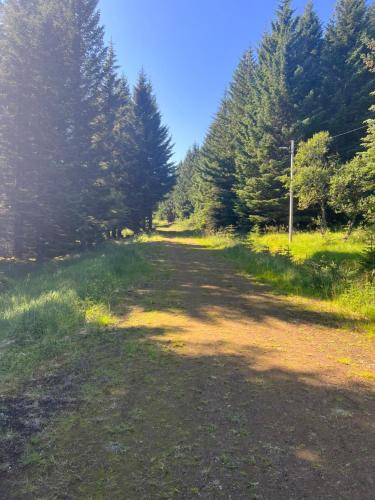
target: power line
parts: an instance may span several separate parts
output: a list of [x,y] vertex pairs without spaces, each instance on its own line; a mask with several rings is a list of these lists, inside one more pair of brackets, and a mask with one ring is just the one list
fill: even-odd
[[359,127],[355,129],[350,130],[336,135],[332,137],[331,138],[331,139],[335,139],[335,138],[349,134],[354,132],[357,131],[364,129],[368,127],[369,126],[366,125]]

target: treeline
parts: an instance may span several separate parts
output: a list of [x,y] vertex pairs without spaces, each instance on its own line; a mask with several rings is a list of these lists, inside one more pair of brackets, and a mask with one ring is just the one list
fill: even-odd
[[150,81],[142,71],[132,94],[124,76],[119,75],[114,48],[106,45],[96,0],[7,0],[0,3],[0,223],[1,255],[41,258],[63,254],[78,246],[87,247],[107,237],[120,238],[123,227],[137,231],[152,228],[152,215],[158,203],[172,187],[174,170],[171,160],[172,146],[168,130],[163,124]]
[[263,36],[256,54],[249,50],[242,57],[202,146],[194,146],[179,167],[177,182],[170,196],[160,207],[161,215],[170,219],[193,217],[198,225],[214,229],[231,225],[246,229],[256,226],[286,226],[288,221],[289,161],[288,147],[293,138],[298,145],[297,149],[295,190],[299,203],[296,223],[301,226],[326,226],[327,222],[347,223],[351,225],[369,215],[374,209],[375,168],[374,149],[374,120],[370,119],[371,93],[375,88],[374,68],[375,4],[368,6],[365,0],[339,0],[332,20],[324,31],[311,1],[308,3],[303,14],[297,17],[293,11],[290,0],[282,0],[270,31]]

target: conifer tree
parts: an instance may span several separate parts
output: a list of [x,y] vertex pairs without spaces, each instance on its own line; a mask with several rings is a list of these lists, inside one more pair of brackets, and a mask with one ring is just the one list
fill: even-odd
[[320,120],[322,116],[321,95],[321,86],[322,82],[321,71],[321,59],[323,44],[322,25],[314,9],[312,0],[307,3],[303,16],[298,18],[293,49],[288,58],[291,69],[291,78],[289,85],[291,90],[294,109],[295,131],[294,136],[295,140],[306,139],[321,128]]
[[241,137],[244,117],[246,114],[246,107],[253,102],[254,94],[254,84],[255,62],[253,52],[251,49],[247,49],[243,55],[234,73],[233,78],[228,91],[230,119],[230,124],[236,148],[240,146],[238,143]]
[[200,149],[196,144],[191,148],[189,149],[184,160],[180,164],[177,169],[176,176],[176,183],[172,192],[171,199],[173,204],[175,216],[179,219],[186,219],[194,212],[194,194],[193,189],[195,178],[198,173],[200,154]]
[[252,163],[255,168],[252,174],[246,181],[246,185],[238,188],[242,193],[242,199],[250,214],[250,219],[253,223],[280,222],[286,217],[286,199],[282,178],[287,167],[287,159],[284,153],[280,150],[280,146],[285,146],[293,136],[293,104],[289,84],[291,76],[291,70],[288,58],[293,49],[295,41],[296,20],[293,15],[289,0],[283,0],[278,10],[276,19],[272,24],[272,32],[264,36],[258,52],[258,64],[256,74],[256,102],[255,121],[251,128],[252,142],[254,146]]
[[116,57],[112,43],[111,43],[107,53],[103,68],[103,76],[98,97],[98,114],[95,121],[95,132],[93,138],[93,149],[99,161],[98,177],[95,182],[93,188],[96,200],[95,211],[95,218],[102,233],[110,231],[112,236],[116,237],[120,234],[119,226],[121,226],[119,210],[120,198],[116,192],[119,182],[119,164],[124,138],[119,129],[122,127],[123,113],[128,113],[130,97],[126,82],[118,77],[117,70]]
[[174,166],[171,161],[173,148],[168,128],[162,124],[162,120],[153,91],[151,84],[142,70],[133,94],[134,106],[134,128],[137,157],[135,163],[137,170],[134,188],[137,194],[140,219],[138,223],[143,230],[151,230],[153,226],[153,213],[159,203],[172,187],[174,176]]
[[321,114],[320,95],[320,60],[322,45],[322,31],[320,22],[310,1],[300,19],[295,19],[289,0],[284,0],[280,5],[271,33],[264,36],[258,54],[258,63],[253,72],[255,77],[246,111],[241,141],[242,145],[237,158],[237,208],[242,220],[242,226],[247,221],[263,224],[269,222],[278,223],[286,221],[287,214],[286,191],[284,177],[289,165],[287,155],[279,148],[287,146],[292,138],[298,140],[309,137],[318,127]]
[[113,132],[115,144],[114,155],[114,167],[112,170],[112,181],[111,185],[112,191],[111,199],[110,230],[112,237],[121,237],[121,233],[122,229],[127,228],[137,231],[139,230],[140,212],[141,209],[140,202],[141,170],[137,162],[138,153],[137,148],[137,139],[134,121],[134,108],[131,95],[126,78],[123,75],[118,81],[116,91],[118,104]]
[[64,237],[61,230],[63,216],[61,211],[63,203],[65,163],[64,158],[66,130],[64,71],[63,65],[65,50],[60,10],[56,2],[48,6],[39,0],[19,1],[9,0],[4,6],[1,43],[0,76],[1,83],[0,108],[0,148],[2,159],[2,189],[9,217],[5,218],[8,231],[13,241],[13,252],[15,256],[36,255],[42,259],[47,253],[53,253]]
[[210,128],[201,152],[199,172],[202,184],[206,184],[206,190],[208,197],[206,195],[206,225],[211,229],[215,229],[232,225],[236,223],[234,185],[235,177],[234,145],[231,124],[231,118],[230,99],[228,94],[223,99],[219,110]]
[[72,216],[72,234],[84,245],[88,245],[101,238],[102,230],[100,219],[96,211],[97,201],[95,185],[100,177],[100,154],[95,146],[94,138],[98,131],[99,98],[104,72],[104,65],[107,51],[104,42],[104,30],[100,23],[100,14],[98,8],[98,0],[68,0],[66,7],[67,36],[69,44],[69,75],[67,80],[69,93],[67,101],[70,124],[69,157],[71,190],[69,203]]
[[234,145],[235,177],[235,181],[234,190],[236,194],[235,207],[235,211],[237,215],[237,224],[246,227],[249,222],[248,218],[249,214],[246,208],[246,201],[245,188],[248,179],[252,178],[257,170],[254,160],[256,153],[257,143],[254,132],[254,126],[256,122],[257,94],[257,90],[255,85],[256,65],[252,50],[246,51],[239,64],[230,87],[230,93],[231,123]]
[[[334,17],[326,31],[323,55],[323,105],[326,112],[322,126],[330,131],[334,135],[344,131],[361,127],[368,114],[370,103],[369,93],[373,90],[373,78],[363,65],[362,58],[366,53],[366,37],[373,37],[375,9],[367,9],[366,0],[338,0]],[[342,159],[346,160],[352,158],[358,149],[361,135],[360,129],[349,136],[344,136],[336,141],[335,145]]]

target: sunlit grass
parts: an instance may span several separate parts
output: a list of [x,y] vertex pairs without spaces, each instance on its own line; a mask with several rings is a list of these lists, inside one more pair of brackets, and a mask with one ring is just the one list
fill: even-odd
[[2,263],[1,271],[7,288],[0,296],[0,375],[3,381],[9,377],[16,378],[31,374],[40,364],[57,357],[69,351],[74,351],[74,339],[81,330],[94,331],[115,324],[116,319],[111,310],[118,300],[122,298],[128,288],[139,281],[141,277],[150,272],[151,268],[144,257],[142,245],[118,243],[108,243],[90,252],[50,262],[44,265],[28,264],[14,262]]
[[296,233],[290,246],[288,242],[288,235],[285,233],[278,233],[274,232],[261,235],[255,234],[251,234],[248,239],[256,252],[267,248],[271,253],[275,253],[286,250],[288,247],[294,260],[301,262],[311,258],[316,258],[317,254],[334,252],[336,261],[340,260],[345,261],[358,259],[358,254],[364,249],[364,234],[359,231],[355,233],[347,240],[345,240],[345,233],[340,231],[338,232],[328,232],[323,235],[319,232],[301,233]]
[[[360,325],[371,334],[375,336],[375,287],[361,274],[359,262],[360,255],[365,247],[365,235],[360,230],[354,233],[345,241],[345,232],[329,232],[323,235],[317,232],[295,234],[292,244],[288,246],[288,234],[282,233],[252,234],[245,238],[240,238],[227,231],[223,231],[216,234],[207,235],[197,232],[194,236],[181,237],[177,235],[189,231],[186,223],[177,223],[164,230],[177,232],[176,241],[194,244],[218,251],[226,258],[234,262],[240,271],[272,286],[274,290],[298,300],[308,298],[312,307],[334,312],[339,316],[355,318],[364,322]],[[157,237],[161,238],[162,230]]]

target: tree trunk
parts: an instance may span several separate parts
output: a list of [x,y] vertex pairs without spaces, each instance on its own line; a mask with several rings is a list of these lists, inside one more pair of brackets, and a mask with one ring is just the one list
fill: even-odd
[[41,262],[45,260],[46,256],[46,251],[44,239],[40,236],[39,236],[37,240],[36,249],[36,257],[38,262]]
[[326,210],[325,206],[323,203],[321,206],[321,231],[323,235],[326,232],[327,228]]
[[22,218],[18,215],[16,215],[16,218],[14,224],[14,256],[19,259],[23,258],[24,256],[24,242],[23,225]]
[[354,228],[354,227],[356,220],[356,215],[354,215],[352,219],[349,222],[347,232],[344,238],[344,241],[347,241],[350,236],[351,235]]
[[153,214],[151,213],[148,218],[148,231],[151,232],[152,232],[153,228]]
[[122,238],[122,229],[117,229],[117,240],[121,240]]

